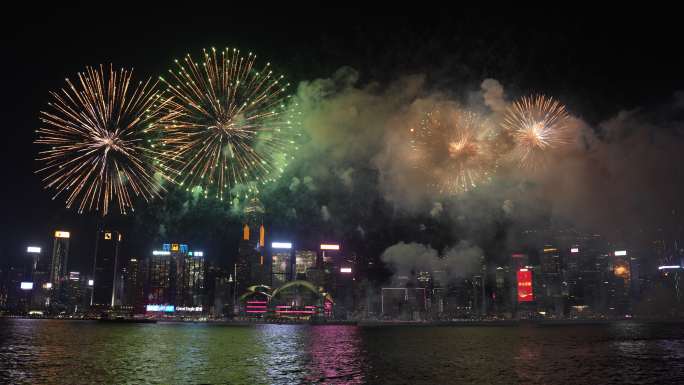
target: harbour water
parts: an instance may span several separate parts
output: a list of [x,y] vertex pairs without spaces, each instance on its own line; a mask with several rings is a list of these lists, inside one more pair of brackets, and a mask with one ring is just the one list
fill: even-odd
[[684,323],[645,323],[630,321],[590,325],[539,325],[529,324],[498,326],[382,326],[370,327],[343,325],[316,326],[302,325],[271,325],[239,326],[199,323],[115,324],[84,321],[0,319],[0,383],[7,384],[395,384],[684,384]]

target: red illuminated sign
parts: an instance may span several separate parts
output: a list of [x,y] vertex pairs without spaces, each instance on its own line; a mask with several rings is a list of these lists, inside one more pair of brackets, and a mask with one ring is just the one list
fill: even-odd
[[517,271],[518,291],[518,303],[529,302],[533,301],[532,272],[527,269],[521,269]]

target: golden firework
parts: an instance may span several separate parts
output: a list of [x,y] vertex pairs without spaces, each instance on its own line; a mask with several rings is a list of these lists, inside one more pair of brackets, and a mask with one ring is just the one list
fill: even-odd
[[140,196],[147,201],[159,195],[163,170],[156,158],[158,154],[154,151],[154,138],[150,134],[156,127],[155,123],[160,116],[163,101],[155,89],[156,83],[149,80],[135,84],[132,79],[132,70],[123,69],[115,70],[110,64],[108,72],[102,64],[99,68],[86,67],[85,72],[79,73],[76,82],[66,79],[67,87],[52,93],[48,111],[41,111],[42,127],[36,130],[38,137],[35,142],[50,147],[39,152],[38,160],[45,165],[36,172],[44,174],[45,187],[56,190],[53,200],[62,194],[66,195],[66,207],[77,204],[79,213],[95,210],[105,216],[108,212],[113,201],[123,215],[133,208],[132,197]]
[[543,166],[553,151],[571,143],[570,117],[565,108],[560,102],[542,95],[524,97],[515,102],[507,110],[502,123],[505,132],[509,134],[515,143],[511,154],[521,167],[535,169]]
[[287,152],[294,149],[293,127],[297,116],[286,90],[289,85],[283,81],[283,76],[275,76],[268,63],[261,69],[255,68],[256,56],[251,53],[243,57],[239,50],[227,48],[218,52],[213,48],[204,51],[200,62],[195,62],[189,54],[181,61],[176,60],[177,68],[169,71],[170,79],[160,78],[167,87],[170,100],[167,104],[167,113],[163,120],[165,128],[164,151],[166,162],[177,171],[173,179],[187,190],[201,191],[206,198],[210,195],[222,200],[227,192],[232,193],[238,185],[251,194],[257,193],[261,185],[273,181],[283,170],[292,156]]
[[421,169],[428,172],[433,186],[442,194],[455,194],[469,191],[483,184],[490,182],[497,165],[497,159],[494,143],[494,133],[488,121],[475,112],[469,111],[450,104],[442,104],[427,112],[417,128],[411,129],[412,161]]

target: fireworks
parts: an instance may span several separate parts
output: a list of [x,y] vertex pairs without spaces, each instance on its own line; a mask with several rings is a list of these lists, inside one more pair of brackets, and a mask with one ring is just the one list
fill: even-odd
[[85,72],[79,73],[77,81],[66,80],[68,86],[57,92],[51,92],[50,110],[41,112],[42,127],[37,130],[38,137],[36,143],[51,147],[40,152],[38,159],[45,165],[36,172],[44,174],[45,187],[56,190],[53,199],[65,194],[68,209],[76,203],[79,213],[95,210],[106,216],[113,201],[118,206],[122,215],[133,209],[132,200],[133,196],[142,196],[146,201],[158,195],[161,188],[159,177],[160,173],[152,140],[147,135],[160,115],[160,97],[155,90],[155,82],[148,81],[134,84],[131,71],[124,69],[114,70],[112,66],[106,71],[104,66],[98,68],[87,67]]
[[433,183],[440,193],[447,194],[455,194],[469,191],[482,184],[489,182],[497,165],[496,155],[493,144],[494,137],[488,122],[476,113],[460,109],[453,106],[444,105],[427,113],[421,121],[419,127],[411,130],[412,138],[413,161],[422,169],[429,171],[436,182]]
[[562,104],[555,100],[541,95],[531,97],[524,97],[514,103],[507,111],[501,126],[510,134],[514,142],[512,154],[522,167],[533,169],[543,166],[550,151],[554,150],[571,143],[569,123],[570,117]]
[[291,112],[283,76],[274,75],[268,63],[260,71],[255,68],[256,56],[251,53],[242,57],[239,50],[227,48],[218,52],[214,48],[204,51],[201,62],[197,64],[189,54],[181,61],[176,61],[177,68],[169,71],[171,76],[168,80],[160,78],[167,86],[171,98],[167,104],[168,112],[164,119],[165,138],[164,157],[177,172],[173,180],[190,191],[201,191],[206,198],[210,193],[222,201],[226,192],[233,193],[239,186],[251,193],[257,193],[260,185],[274,180],[283,169],[290,158],[286,150],[294,144],[291,128],[295,119]]

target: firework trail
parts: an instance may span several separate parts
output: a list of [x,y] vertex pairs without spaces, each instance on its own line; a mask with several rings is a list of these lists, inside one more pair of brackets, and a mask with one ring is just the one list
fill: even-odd
[[256,194],[261,186],[276,179],[291,158],[290,150],[295,150],[292,130],[296,117],[286,91],[288,84],[283,83],[283,76],[274,75],[268,62],[260,71],[255,68],[256,56],[251,53],[242,57],[239,50],[227,48],[218,52],[213,48],[203,52],[201,62],[195,62],[189,54],[181,61],[176,60],[177,67],[170,71],[170,79],[160,78],[167,86],[170,99],[166,106],[167,112],[163,120],[165,128],[164,151],[166,162],[177,172],[172,179],[187,190],[201,191],[205,197],[211,195],[220,200],[236,186],[246,187],[247,193]]
[[425,171],[433,177],[433,186],[442,194],[456,194],[469,191],[481,185],[489,182],[497,166],[497,154],[494,144],[494,134],[488,121],[476,113],[445,104],[436,108],[425,114],[418,127],[411,129],[412,160],[417,167]]
[[44,175],[45,188],[56,190],[53,199],[65,194],[67,209],[76,204],[79,213],[95,210],[104,216],[109,212],[112,201],[124,215],[133,208],[132,198],[139,195],[147,201],[159,195],[162,189],[160,177],[164,170],[159,164],[150,132],[155,129],[155,122],[159,119],[163,105],[160,95],[155,91],[156,83],[149,80],[135,84],[132,79],[132,70],[122,69],[116,70],[110,65],[108,71],[102,65],[98,68],[87,67],[85,72],[78,73],[77,81],[66,79],[67,87],[52,93],[48,111],[41,111],[42,127],[36,130],[38,136],[35,143],[50,147],[39,152],[38,161],[43,162],[43,167],[36,172]]
[[544,166],[552,152],[572,142],[569,122],[570,117],[565,108],[560,102],[542,95],[524,97],[515,102],[507,110],[502,123],[503,130],[512,138],[514,143],[512,155],[515,160],[521,167],[529,169],[536,169]]

